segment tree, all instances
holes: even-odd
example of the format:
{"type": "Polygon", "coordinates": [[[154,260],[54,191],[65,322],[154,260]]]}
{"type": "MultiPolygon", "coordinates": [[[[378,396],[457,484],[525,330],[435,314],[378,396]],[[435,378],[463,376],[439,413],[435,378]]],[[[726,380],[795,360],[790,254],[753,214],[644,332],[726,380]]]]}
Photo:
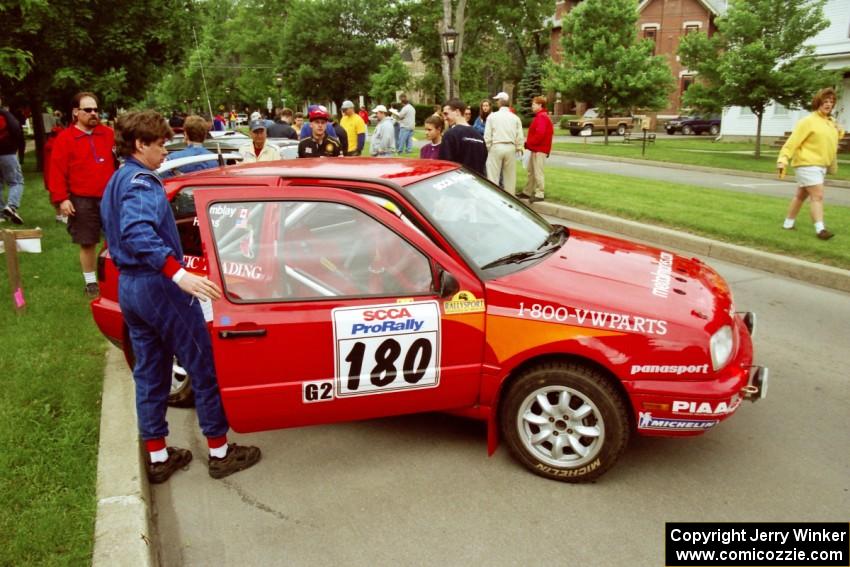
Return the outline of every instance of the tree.
{"type": "Polygon", "coordinates": [[[285,80],[291,90],[303,97],[315,100],[332,100],[338,104],[356,94],[368,92],[370,76],[382,62],[388,61],[395,49],[387,41],[406,28],[394,3],[375,2],[371,0],[293,0],[283,30],[283,59],[286,63],[283,72],[285,80]]]}
{"type": "Polygon", "coordinates": [[[605,143],[608,144],[608,119],[613,111],[630,108],[658,109],[666,106],[668,93],[673,86],[671,72],[663,56],[652,56],[653,47],[650,40],[636,42],[637,4],[634,0],[586,0],[571,10],[563,21],[563,58],[560,64],[551,62],[546,66],[550,85],[570,98],[594,103],[605,118],[605,143]]]}
{"type": "Polygon", "coordinates": [[[149,0],[143,3],[126,0],[29,0],[24,2],[0,2],[0,19],[4,25],[3,49],[19,62],[23,52],[26,64],[17,68],[18,80],[9,80],[7,71],[0,74],[0,87],[5,92],[12,92],[19,105],[29,107],[33,120],[37,152],[37,167],[41,168],[44,133],[41,117],[45,103],[67,111],[70,99],[76,91],[89,90],[99,93],[101,107],[114,110],[141,98],[147,87],[160,71],[160,66],[173,60],[180,47],[180,39],[186,35],[188,18],[174,18],[174,11],[183,12],[186,2],[169,0],[149,0]]]}
{"type": "Polygon", "coordinates": [[[533,113],[531,107],[532,99],[536,96],[542,95],[544,89],[543,84],[545,77],[542,61],[538,55],[534,54],[528,58],[524,75],[518,86],[518,92],[515,102],[520,116],[527,118],[533,118],[533,113]]]}
{"type": "Polygon", "coordinates": [[[791,108],[805,104],[817,89],[834,82],[834,75],[823,70],[823,64],[814,58],[815,48],[807,42],[829,24],[822,11],[826,0],[730,0],[728,12],[716,20],[718,31],[711,39],[705,33],[689,34],[681,42],[679,52],[683,65],[699,74],[699,80],[689,88],[684,97],[684,103],[699,108],[726,106],[748,107],[757,118],[755,158],[760,158],[761,129],[765,108],[773,101],[791,108]]]}
{"type": "Polygon", "coordinates": [[[396,52],[392,56],[387,62],[382,64],[378,69],[378,71],[370,76],[370,88],[369,92],[371,97],[381,103],[389,103],[395,101],[397,91],[406,89],[410,81],[410,75],[401,58],[400,54],[396,52]]]}

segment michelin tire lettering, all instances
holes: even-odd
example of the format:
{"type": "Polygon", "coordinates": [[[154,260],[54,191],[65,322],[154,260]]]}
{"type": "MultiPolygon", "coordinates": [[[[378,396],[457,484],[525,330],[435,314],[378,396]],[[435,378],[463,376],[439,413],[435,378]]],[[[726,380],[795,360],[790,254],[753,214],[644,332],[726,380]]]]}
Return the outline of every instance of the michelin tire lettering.
{"type": "Polygon", "coordinates": [[[663,336],[668,332],[667,321],[624,314],[599,311],[536,303],[527,308],[524,302],[520,302],[517,312],[518,316],[523,318],[528,317],[535,319],[547,321],[566,322],[572,320],[582,326],[591,326],[597,328],[647,333],[663,336]]]}

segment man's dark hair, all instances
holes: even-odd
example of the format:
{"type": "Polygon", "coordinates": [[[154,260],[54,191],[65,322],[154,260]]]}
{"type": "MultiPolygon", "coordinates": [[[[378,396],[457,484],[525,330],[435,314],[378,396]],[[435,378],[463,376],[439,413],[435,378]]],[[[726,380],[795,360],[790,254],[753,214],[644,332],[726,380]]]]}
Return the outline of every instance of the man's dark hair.
{"type": "Polygon", "coordinates": [[[90,92],[83,91],[78,93],[73,97],[72,102],[72,108],[76,109],[80,108],[80,102],[82,98],[89,97],[94,99],[95,103],[99,105],[99,102],[97,97],[94,93],[90,92]]]}
{"type": "Polygon", "coordinates": [[[210,128],[210,123],[201,116],[191,115],[186,118],[184,125],[184,132],[186,137],[189,141],[202,143],[206,138],[207,133],[210,128]]]}
{"type": "Polygon", "coordinates": [[[304,118],[304,113],[302,112],[296,112],[294,115],[295,118],[304,118]]]}
{"type": "Polygon", "coordinates": [[[280,112],[280,116],[283,118],[292,118],[293,116],[293,112],[291,109],[287,108],[283,108],[280,112]]]}
{"type": "Polygon", "coordinates": [[[115,142],[119,155],[126,157],[131,156],[136,150],[136,139],[148,145],[161,139],[169,139],[173,138],[173,133],[164,117],[154,110],[128,112],[118,117],[115,126],[115,142]]]}
{"type": "Polygon", "coordinates": [[[461,100],[457,98],[453,98],[446,101],[445,105],[463,114],[467,107],[465,103],[461,100]]]}

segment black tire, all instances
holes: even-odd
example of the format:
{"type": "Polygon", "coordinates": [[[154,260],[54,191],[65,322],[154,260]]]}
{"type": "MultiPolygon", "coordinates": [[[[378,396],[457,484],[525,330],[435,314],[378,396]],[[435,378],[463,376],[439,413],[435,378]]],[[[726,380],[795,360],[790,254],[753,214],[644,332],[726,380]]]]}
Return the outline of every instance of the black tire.
{"type": "Polygon", "coordinates": [[[593,126],[591,125],[586,125],[582,128],[582,132],[590,132],[590,135],[592,135],[593,130],[593,126]]]}
{"type": "Polygon", "coordinates": [[[578,136],[580,131],[581,130],[575,129],[570,129],[570,134],[573,136],[578,136]]]}
{"type": "Polygon", "coordinates": [[[675,130],[673,129],[668,129],[670,128],[666,129],[666,133],[669,135],[673,135],[675,134],[675,130]]]}
{"type": "Polygon", "coordinates": [[[682,134],[685,135],[690,135],[694,134],[694,132],[691,126],[687,125],[686,125],[682,127],[682,134]]]}
{"type": "Polygon", "coordinates": [[[627,129],[625,125],[623,124],[618,125],[618,126],[616,131],[617,135],[622,136],[626,133],[627,129]]]}
{"type": "Polygon", "coordinates": [[[626,404],[607,375],[578,363],[566,362],[551,362],[536,365],[523,372],[508,388],[503,398],[500,414],[500,424],[503,437],[514,457],[535,474],[551,479],[574,483],[589,482],[601,476],[614,465],[627,446],[631,432],[626,404]],[[540,404],[541,394],[549,405],[548,411],[540,404]],[[555,443],[563,444],[560,451],[555,443]],[[583,447],[577,451],[574,446],[583,447]],[[578,451],[588,451],[583,455],[578,451]]]}
{"type": "Polygon", "coordinates": [[[168,399],[168,405],[172,407],[185,408],[195,407],[194,393],[191,384],[191,380],[184,370],[179,365],[175,357],[175,363],[172,372],[172,383],[170,393],[168,399]]]}
{"type": "Polygon", "coordinates": [[[713,136],[717,136],[720,132],[720,127],[716,125],[711,125],[709,129],[709,133],[713,136]]]}

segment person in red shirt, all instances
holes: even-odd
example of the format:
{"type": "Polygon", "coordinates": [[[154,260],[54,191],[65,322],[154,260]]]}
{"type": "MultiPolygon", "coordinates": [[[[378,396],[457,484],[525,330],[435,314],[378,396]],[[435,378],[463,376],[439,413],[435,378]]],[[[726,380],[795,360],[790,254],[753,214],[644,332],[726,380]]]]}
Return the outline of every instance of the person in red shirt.
{"type": "Polygon", "coordinates": [[[358,114],[359,115],[361,119],[363,119],[364,123],[367,127],[367,131],[370,123],[369,117],[369,113],[367,107],[363,105],[361,105],[358,114]]]}
{"type": "Polygon", "coordinates": [[[100,202],[107,183],[115,170],[113,130],[100,123],[97,97],[91,92],[80,92],[73,98],[72,111],[72,126],[64,130],[56,137],[49,165],[50,171],[48,176],[52,203],[59,205],[60,212],[68,217],[68,230],[74,243],[80,245],[80,261],[84,278],[86,295],[93,298],[100,294],[96,278],[96,246],[100,242],[102,227],[100,212],[100,202]]]}
{"type": "Polygon", "coordinates": [[[517,197],[526,198],[531,202],[541,201],[545,198],[544,187],[544,173],[543,169],[545,161],[551,151],[553,135],[553,125],[546,109],[546,98],[541,96],[535,96],[532,102],[532,110],[535,116],[529,128],[525,146],[531,153],[528,163],[528,177],[526,185],[522,192],[517,197]]]}

